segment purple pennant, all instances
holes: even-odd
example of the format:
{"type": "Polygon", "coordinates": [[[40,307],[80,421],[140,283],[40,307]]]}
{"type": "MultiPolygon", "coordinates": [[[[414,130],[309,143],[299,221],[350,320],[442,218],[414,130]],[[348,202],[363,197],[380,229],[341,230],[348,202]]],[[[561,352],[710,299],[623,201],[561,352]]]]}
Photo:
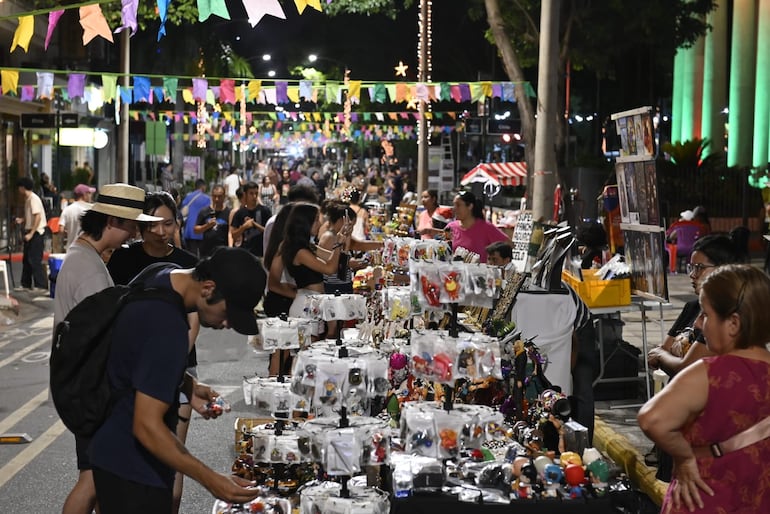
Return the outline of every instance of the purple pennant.
{"type": "Polygon", "coordinates": [[[500,83],[494,83],[492,86],[492,96],[494,97],[501,98],[502,96],[502,87],[500,83]]]}
{"type": "Polygon", "coordinates": [[[68,80],[68,86],[67,90],[69,98],[72,99],[78,97],[82,98],[84,95],[85,78],[85,74],[70,74],[68,80]]]}
{"type": "Polygon", "coordinates": [[[460,83],[462,84],[459,84],[461,99],[464,103],[465,102],[471,101],[471,93],[469,84],[465,83],[460,83]]]}
{"type": "Polygon", "coordinates": [[[275,83],[276,89],[276,103],[279,104],[288,103],[289,99],[287,94],[287,90],[288,84],[286,81],[278,81],[275,83]]]}
{"type": "Polygon", "coordinates": [[[202,78],[193,78],[192,81],[193,88],[192,89],[193,97],[195,101],[205,101],[208,88],[208,83],[206,79],[202,78]]]}
{"type": "Polygon", "coordinates": [[[356,112],[352,113],[351,114],[351,121],[354,123],[358,122],[358,113],[354,113],[356,112]]]}
{"type": "Polygon", "coordinates": [[[29,85],[22,86],[20,101],[24,102],[33,101],[35,93],[35,86],[29,85]]]}
{"type": "Polygon", "coordinates": [[[121,21],[122,25],[115,30],[114,33],[119,33],[126,29],[130,29],[130,35],[137,33],[137,18],[138,0],[122,0],[121,17],[121,21]]]}

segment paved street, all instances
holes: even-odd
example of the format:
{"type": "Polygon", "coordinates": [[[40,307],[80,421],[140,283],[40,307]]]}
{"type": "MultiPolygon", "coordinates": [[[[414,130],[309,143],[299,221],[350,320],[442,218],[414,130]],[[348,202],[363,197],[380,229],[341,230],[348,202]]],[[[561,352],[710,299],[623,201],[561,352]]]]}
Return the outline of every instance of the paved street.
{"type": "MultiPolygon", "coordinates": [[[[76,479],[74,438],[59,420],[48,394],[48,363],[51,334],[53,301],[46,296],[29,297],[24,293],[19,293],[21,311],[18,317],[8,311],[0,311],[0,433],[26,433],[33,439],[30,444],[0,445],[0,512],[60,512],[64,500],[76,479]]],[[[229,470],[234,458],[234,421],[239,416],[251,416],[242,399],[241,382],[243,376],[254,374],[259,360],[247,345],[245,338],[232,331],[217,331],[202,329],[198,344],[199,372],[202,380],[212,385],[232,404],[233,410],[216,420],[193,419],[188,439],[190,451],[213,468],[225,472],[229,470]]],[[[213,499],[207,491],[192,481],[187,481],[181,511],[187,514],[201,514],[211,512],[213,499]]],[[[18,280],[21,264],[14,263],[13,268],[18,280]]]]}

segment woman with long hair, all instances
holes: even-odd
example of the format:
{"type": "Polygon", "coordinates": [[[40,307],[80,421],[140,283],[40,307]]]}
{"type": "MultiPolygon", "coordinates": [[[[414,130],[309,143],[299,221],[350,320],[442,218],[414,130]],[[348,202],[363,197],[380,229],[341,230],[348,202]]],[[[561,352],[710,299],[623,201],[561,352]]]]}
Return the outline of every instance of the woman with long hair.
{"type": "Polygon", "coordinates": [[[465,191],[456,195],[453,202],[455,220],[447,225],[446,230],[451,234],[453,251],[460,247],[479,255],[481,263],[485,263],[487,258],[486,247],[491,244],[498,241],[505,241],[510,242],[510,237],[483,218],[483,206],[480,200],[471,192],[465,191]]]}
{"type": "Polygon", "coordinates": [[[322,222],[320,209],[317,205],[301,203],[294,206],[286,222],[284,233],[284,237],[279,250],[285,269],[294,280],[297,287],[296,296],[289,310],[289,315],[293,317],[303,317],[306,296],[311,294],[324,293],[324,286],[323,275],[336,273],[338,269],[340,254],[343,248],[349,243],[350,227],[346,225],[341,231],[336,234],[335,241],[330,250],[320,248],[311,242],[312,238],[317,236],[322,222]]]}
{"type": "Polygon", "coordinates": [[[259,186],[258,197],[261,204],[269,208],[273,214],[275,212],[275,206],[280,202],[280,196],[277,189],[266,175],[264,176],[259,186]]]}

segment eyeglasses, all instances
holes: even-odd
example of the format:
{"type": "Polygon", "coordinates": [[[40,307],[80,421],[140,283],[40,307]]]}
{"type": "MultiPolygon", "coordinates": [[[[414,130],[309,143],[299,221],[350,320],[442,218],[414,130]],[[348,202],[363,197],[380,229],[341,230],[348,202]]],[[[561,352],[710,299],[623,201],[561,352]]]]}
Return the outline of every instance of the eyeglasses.
{"type": "Polygon", "coordinates": [[[688,263],[686,268],[688,275],[700,275],[705,269],[709,268],[713,268],[718,267],[715,265],[698,263],[694,264],[688,263]]]}

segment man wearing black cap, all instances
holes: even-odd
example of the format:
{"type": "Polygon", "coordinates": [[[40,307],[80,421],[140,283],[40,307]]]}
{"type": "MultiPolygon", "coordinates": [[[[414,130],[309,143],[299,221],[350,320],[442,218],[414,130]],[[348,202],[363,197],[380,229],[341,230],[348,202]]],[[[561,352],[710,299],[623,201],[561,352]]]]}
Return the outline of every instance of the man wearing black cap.
{"type": "MultiPolygon", "coordinates": [[[[213,471],[189,453],[175,435],[179,383],[195,410],[207,418],[212,416],[205,406],[218,395],[212,389],[184,373],[190,348],[187,321],[177,306],[163,299],[143,299],[126,304],[114,322],[111,352],[107,368],[110,383],[118,398],[105,422],[93,436],[90,451],[98,503],[102,514],[117,512],[169,513],[172,506],[172,490],[175,470],[197,480],[216,497],[232,503],[244,503],[258,496],[254,483],[213,471]]],[[[145,288],[167,288],[177,293],[187,312],[197,312],[201,325],[216,329],[232,328],[244,335],[257,334],[254,309],[263,294],[266,278],[263,268],[256,258],[245,250],[237,248],[220,248],[193,269],[184,269],[172,264],[160,264],[137,278],[145,288]]]]}

